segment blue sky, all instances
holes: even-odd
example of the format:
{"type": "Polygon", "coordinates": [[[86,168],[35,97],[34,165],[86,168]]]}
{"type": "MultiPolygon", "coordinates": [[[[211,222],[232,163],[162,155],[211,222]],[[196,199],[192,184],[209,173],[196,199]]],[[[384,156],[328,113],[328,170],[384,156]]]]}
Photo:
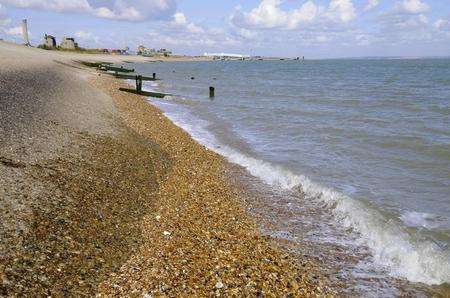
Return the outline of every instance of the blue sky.
{"type": "Polygon", "coordinates": [[[32,43],[36,45],[42,42],[44,33],[55,35],[59,41],[63,36],[75,37],[82,47],[123,48],[127,46],[134,50],[140,44],[150,47],[171,49],[177,53],[200,55],[206,52],[229,52],[256,55],[320,58],[373,56],[450,56],[450,0],[277,0],[247,1],[241,0],[219,1],[169,0],[0,0],[0,38],[21,42],[20,22],[24,18],[28,19],[32,43]]]}

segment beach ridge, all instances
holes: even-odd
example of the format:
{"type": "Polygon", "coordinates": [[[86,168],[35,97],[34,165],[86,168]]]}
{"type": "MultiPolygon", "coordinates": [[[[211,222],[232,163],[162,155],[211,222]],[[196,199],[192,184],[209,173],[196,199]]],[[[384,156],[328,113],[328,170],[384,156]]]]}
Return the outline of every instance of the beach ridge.
{"type": "Polygon", "coordinates": [[[260,295],[283,296],[325,295],[329,290],[317,280],[311,280],[307,274],[314,265],[306,260],[297,260],[281,250],[267,237],[261,235],[252,219],[247,215],[238,194],[229,186],[226,178],[227,166],[224,159],[197,143],[141,96],[124,93],[117,90],[126,83],[72,62],[80,56],[63,55],[9,45],[0,44],[0,59],[4,66],[0,72],[8,81],[2,82],[2,138],[0,153],[2,220],[0,250],[0,295],[41,295],[160,296],[260,295]]]}

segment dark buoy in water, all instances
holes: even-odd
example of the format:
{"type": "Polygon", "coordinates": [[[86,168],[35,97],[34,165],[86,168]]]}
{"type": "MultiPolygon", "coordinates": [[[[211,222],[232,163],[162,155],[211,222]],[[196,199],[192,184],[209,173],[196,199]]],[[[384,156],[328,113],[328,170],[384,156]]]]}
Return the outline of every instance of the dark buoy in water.
{"type": "Polygon", "coordinates": [[[195,78],[196,77],[191,77],[191,80],[194,80],[195,78]]]}
{"type": "Polygon", "coordinates": [[[209,88],[209,96],[210,98],[214,98],[215,96],[215,88],[211,86],[209,88]]]}
{"type": "Polygon", "coordinates": [[[218,79],[214,77],[213,80],[214,80],[218,79]]]}

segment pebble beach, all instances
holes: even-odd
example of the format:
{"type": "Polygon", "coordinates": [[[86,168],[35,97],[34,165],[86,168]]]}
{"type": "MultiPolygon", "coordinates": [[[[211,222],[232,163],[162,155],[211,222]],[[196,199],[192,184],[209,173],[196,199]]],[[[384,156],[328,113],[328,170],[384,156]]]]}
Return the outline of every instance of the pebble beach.
{"type": "Polygon", "coordinates": [[[295,257],[285,251],[270,237],[262,235],[256,222],[247,212],[239,190],[229,179],[229,166],[223,158],[191,139],[188,134],[169,120],[144,97],[118,91],[126,83],[74,61],[81,59],[95,61],[111,57],[63,54],[0,43],[0,110],[1,114],[0,181],[0,296],[125,296],[142,297],[175,296],[325,296],[333,294],[322,277],[311,279],[309,273],[317,271],[313,262],[295,257]]]}

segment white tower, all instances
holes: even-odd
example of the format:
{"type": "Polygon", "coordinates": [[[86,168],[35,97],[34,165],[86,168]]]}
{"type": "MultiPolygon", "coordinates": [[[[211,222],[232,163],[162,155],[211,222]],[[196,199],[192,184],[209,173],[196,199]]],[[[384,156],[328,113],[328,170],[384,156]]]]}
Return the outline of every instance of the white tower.
{"type": "Polygon", "coordinates": [[[25,18],[22,23],[22,30],[24,42],[26,46],[29,46],[30,44],[29,40],[27,24],[27,20],[25,18]]]}

